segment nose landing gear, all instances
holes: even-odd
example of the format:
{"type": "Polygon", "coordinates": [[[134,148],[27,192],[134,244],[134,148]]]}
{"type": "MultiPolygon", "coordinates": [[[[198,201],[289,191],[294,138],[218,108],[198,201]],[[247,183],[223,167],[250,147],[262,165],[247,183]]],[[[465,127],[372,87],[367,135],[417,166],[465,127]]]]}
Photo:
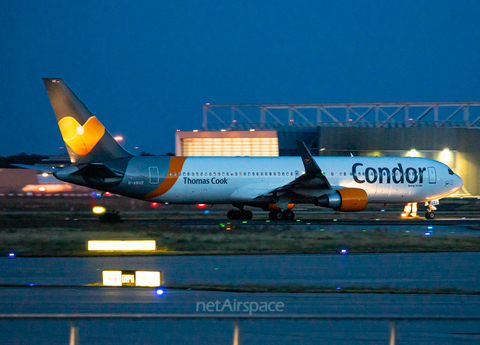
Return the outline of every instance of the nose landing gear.
{"type": "Polygon", "coordinates": [[[433,219],[435,218],[435,214],[436,213],[432,212],[436,210],[436,207],[431,203],[433,202],[427,202],[426,201],[425,206],[428,206],[428,208],[425,214],[425,218],[428,219],[433,219]]]}

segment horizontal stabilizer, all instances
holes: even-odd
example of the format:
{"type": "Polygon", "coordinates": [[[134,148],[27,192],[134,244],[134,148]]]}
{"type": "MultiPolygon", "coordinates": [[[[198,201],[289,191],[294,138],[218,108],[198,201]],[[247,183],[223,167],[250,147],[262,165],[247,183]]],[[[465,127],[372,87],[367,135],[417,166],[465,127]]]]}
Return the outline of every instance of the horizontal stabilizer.
{"type": "Polygon", "coordinates": [[[125,175],[122,172],[113,170],[109,168],[103,164],[99,163],[90,163],[76,171],[71,175],[80,175],[85,177],[106,178],[113,178],[122,177],[125,175]]]}
{"type": "Polygon", "coordinates": [[[54,168],[48,167],[31,165],[19,164],[11,164],[9,165],[16,166],[22,168],[33,170],[41,171],[44,172],[48,172],[52,173],[56,171],[54,168]]]}

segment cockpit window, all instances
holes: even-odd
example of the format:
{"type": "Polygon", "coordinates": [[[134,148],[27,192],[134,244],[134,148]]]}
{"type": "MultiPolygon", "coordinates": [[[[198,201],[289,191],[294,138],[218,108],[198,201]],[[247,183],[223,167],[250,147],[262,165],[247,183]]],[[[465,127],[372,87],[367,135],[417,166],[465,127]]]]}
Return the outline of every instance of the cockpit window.
{"type": "Polygon", "coordinates": [[[455,173],[450,169],[448,169],[449,176],[450,175],[454,175],[455,173]]]}

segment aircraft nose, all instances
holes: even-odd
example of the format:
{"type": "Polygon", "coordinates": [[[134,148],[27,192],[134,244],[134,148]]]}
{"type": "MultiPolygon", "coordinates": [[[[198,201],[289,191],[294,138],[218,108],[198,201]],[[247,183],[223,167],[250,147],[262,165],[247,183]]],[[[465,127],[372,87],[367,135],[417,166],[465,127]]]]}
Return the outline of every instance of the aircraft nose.
{"type": "Polygon", "coordinates": [[[464,184],[463,180],[460,176],[456,175],[456,185],[458,185],[458,189],[461,189],[462,188],[464,184]]]}

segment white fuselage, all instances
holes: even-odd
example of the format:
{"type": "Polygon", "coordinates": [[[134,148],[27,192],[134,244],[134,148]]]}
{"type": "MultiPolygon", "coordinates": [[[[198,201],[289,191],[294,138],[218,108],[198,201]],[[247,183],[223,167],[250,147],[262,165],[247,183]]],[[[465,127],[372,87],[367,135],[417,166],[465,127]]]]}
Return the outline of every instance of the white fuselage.
{"type": "MultiPolygon", "coordinates": [[[[132,158],[125,174],[128,178],[131,166],[138,170],[130,176],[144,175],[145,184],[149,184],[153,188],[169,180],[172,185],[161,195],[145,199],[158,202],[183,203],[199,203],[226,204],[248,202],[277,188],[284,186],[293,181],[305,172],[301,157],[187,157],[181,169],[169,168],[168,172],[152,178],[151,171],[155,171],[155,159],[151,158],[142,169],[143,173],[139,174],[139,167],[142,157],[132,158]],[[150,175],[146,172],[150,169],[150,175]]],[[[445,164],[430,159],[403,157],[315,157],[315,161],[323,171],[333,190],[344,188],[360,188],[366,190],[368,202],[393,203],[421,202],[438,199],[449,195],[460,189],[463,185],[462,179],[451,171],[445,164]]],[[[298,187],[290,191],[307,200],[330,192],[324,189],[298,187]]]]}

